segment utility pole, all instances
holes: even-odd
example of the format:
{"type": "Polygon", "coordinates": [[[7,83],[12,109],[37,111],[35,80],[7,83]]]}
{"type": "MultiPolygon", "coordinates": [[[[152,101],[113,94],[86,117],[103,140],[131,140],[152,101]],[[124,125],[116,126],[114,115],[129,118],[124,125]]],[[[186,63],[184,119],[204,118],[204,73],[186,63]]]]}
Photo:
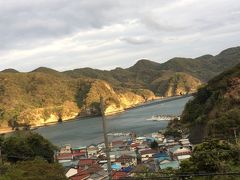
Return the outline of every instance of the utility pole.
{"type": "Polygon", "coordinates": [[[2,149],[0,145],[0,164],[2,165],[3,164],[2,155],[2,149]]]}
{"type": "Polygon", "coordinates": [[[236,132],[237,128],[233,128],[235,140],[235,141],[237,145],[237,133],[236,132]]]}
{"type": "Polygon", "coordinates": [[[107,159],[107,163],[108,171],[109,180],[112,180],[112,171],[111,166],[110,153],[109,144],[108,140],[107,133],[106,121],[105,116],[104,101],[102,95],[100,98],[100,105],[102,117],[102,122],[104,123],[102,123],[104,138],[105,146],[105,150],[107,159]]]}

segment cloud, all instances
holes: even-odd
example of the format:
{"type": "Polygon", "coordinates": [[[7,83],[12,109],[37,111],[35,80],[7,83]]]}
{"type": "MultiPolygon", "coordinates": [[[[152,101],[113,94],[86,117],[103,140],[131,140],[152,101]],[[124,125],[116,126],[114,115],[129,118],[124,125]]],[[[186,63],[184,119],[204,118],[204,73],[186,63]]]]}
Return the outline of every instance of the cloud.
{"type": "Polygon", "coordinates": [[[118,66],[125,67],[132,65],[137,59],[146,58],[161,62],[165,61],[169,58],[176,56],[194,57],[207,53],[217,53],[221,50],[228,47],[239,45],[240,39],[240,24],[239,20],[240,16],[240,2],[236,0],[172,0],[168,1],[164,0],[133,0],[129,1],[125,0],[83,0],[79,1],[71,0],[40,0],[36,1],[24,0],[9,0],[7,1],[0,1],[0,61],[1,59],[0,69],[13,68],[24,71],[29,71],[40,66],[46,66],[60,70],[72,69],[87,66],[104,69],[118,66]]]}
{"type": "Polygon", "coordinates": [[[147,44],[153,42],[153,40],[152,39],[148,39],[144,37],[123,37],[125,38],[120,38],[121,41],[124,41],[130,44],[136,45],[147,44]]]}

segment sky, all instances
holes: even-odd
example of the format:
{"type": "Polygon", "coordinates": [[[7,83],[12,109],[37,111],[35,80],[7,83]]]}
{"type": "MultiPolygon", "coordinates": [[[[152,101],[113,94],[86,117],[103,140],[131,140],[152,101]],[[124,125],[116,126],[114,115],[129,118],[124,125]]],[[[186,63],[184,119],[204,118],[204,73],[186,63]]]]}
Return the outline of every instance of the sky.
{"type": "Polygon", "coordinates": [[[138,59],[148,59],[162,63],[173,57],[197,57],[206,54],[211,54],[215,55],[226,48],[240,46],[240,0],[36,0],[0,0],[0,70],[11,68],[24,72],[33,70],[39,67],[48,67],[61,71],[85,67],[89,67],[101,69],[113,69],[117,67],[128,67],[133,65],[138,59]]]}

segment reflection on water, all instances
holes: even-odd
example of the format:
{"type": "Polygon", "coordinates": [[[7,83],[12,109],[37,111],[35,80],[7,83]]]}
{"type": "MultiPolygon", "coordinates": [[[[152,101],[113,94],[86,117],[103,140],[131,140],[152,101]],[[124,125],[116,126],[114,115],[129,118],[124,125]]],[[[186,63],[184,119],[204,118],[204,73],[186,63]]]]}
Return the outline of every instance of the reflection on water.
{"type": "MultiPolygon", "coordinates": [[[[139,135],[149,134],[149,133],[163,129],[167,126],[168,122],[166,121],[147,121],[146,119],[153,115],[162,114],[166,114],[177,115],[181,114],[186,103],[191,97],[184,98],[166,102],[159,102],[159,104],[148,105],[126,111],[120,114],[113,116],[107,118],[108,122],[108,126],[109,132],[135,132],[139,135]]],[[[73,146],[80,146],[103,142],[102,126],[100,117],[95,117],[93,118],[89,118],[73,121],[51,126],[39,128],[37,131],[52,142],[57,145],[66,144],[70,144],[73,146]]]]}

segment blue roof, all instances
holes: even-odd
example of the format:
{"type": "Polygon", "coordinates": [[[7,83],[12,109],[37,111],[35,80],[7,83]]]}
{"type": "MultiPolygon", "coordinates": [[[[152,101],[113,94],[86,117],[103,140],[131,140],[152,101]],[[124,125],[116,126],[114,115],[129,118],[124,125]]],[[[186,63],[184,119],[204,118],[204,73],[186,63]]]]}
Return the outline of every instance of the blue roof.
{"type": "Polygon", "coordinates": [[[178,169],[179,167],[179,162],[177,161],[170,161],[162,164],[160,164],[160,168],[163,169],[170,168],[174,169],[178,169]]]}
{"type": "Polygon", "coordinates": [[[128,166],[128,167],[122,169],[123,172],[127,172],[127,173],[133,170],[133,167],[132,166],[128,166]]]}
{"type": "Polygon", "coordinates": [[[120,170],[121,169],[121,165],[117,164],[112,164],[111,168],[115,170],[120,170]]]}
{"type": "Polygon", "coordinates": [[[168,157],[168,154],[164,152],[159,152],[161,153],[157,153],[153,155],[153,158],[164,157],[168,157]]]}
{"type": "Polygon", "coordinates": [[[63,167],[73,167],[77,166],[79,161],[78,160],[76,161],[70,161],[61,163],[63,167]]]}
{"type": "Polygon", "coordinates": [[[157,159],[159,162],[165,160],[170,160],[172,159],[168,156],[166,157],[158,157],[157,159]]]}
{"type": "Polygon", "coordinates": [[[182,146],[180,145],[176,145],[170,148],[169,149],[170,152],[174,152],[175,151],[182,146]]]}
{"type": "Polygon", "coordinates": [[[146,139],[147,142],[153,142],[155,139],[156,138],[148,137],[146,139]]]}

